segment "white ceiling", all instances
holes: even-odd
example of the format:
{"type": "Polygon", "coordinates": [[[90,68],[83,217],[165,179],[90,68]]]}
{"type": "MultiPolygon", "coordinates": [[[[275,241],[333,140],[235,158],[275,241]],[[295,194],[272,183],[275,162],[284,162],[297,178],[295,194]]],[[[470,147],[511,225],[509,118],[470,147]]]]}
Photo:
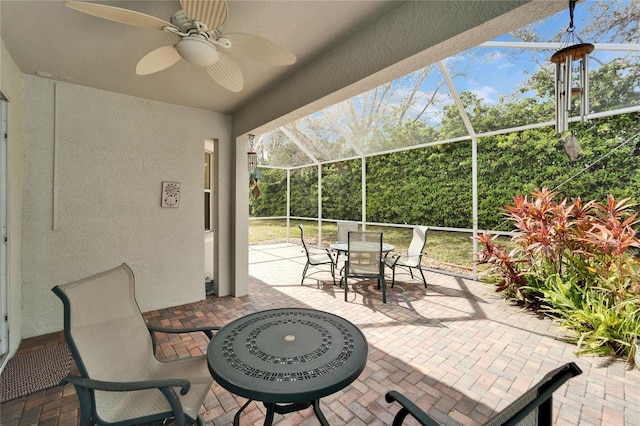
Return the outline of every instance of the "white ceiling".
{"type": "MultiPolygon", "coordinates": [[[[205,70],[182,61],[166,70],[147,76],[139,76],[134,73],[137,61],[148,52],[160,46],[175,43],[177,37],[166,32],[129,26],[87,15],[65,7],[62,0],[0,0],[1,32],[2,40],[22,73],[33,75],[37,72],[49,73],[55,79],[68,79],[77,84],[159,101],[230,114],[278,80],[285,79],[370,23],[404,2],[395,0],[285,1],[264,0],[260,1],[228,1],[228,18],[221,30],[226,33],[241,32],[256,34],[282,45],[298,56],[298,62],[292,66],[282,67],[258,63],[240,58],[236,59],[245,77],[245,86],[242,92],[234,93],[222,88],[209,78],[205,70]]],[[[168,22],[174,12],[181,8],[178,0],[100,2],[152,15],[168,22]]]]}

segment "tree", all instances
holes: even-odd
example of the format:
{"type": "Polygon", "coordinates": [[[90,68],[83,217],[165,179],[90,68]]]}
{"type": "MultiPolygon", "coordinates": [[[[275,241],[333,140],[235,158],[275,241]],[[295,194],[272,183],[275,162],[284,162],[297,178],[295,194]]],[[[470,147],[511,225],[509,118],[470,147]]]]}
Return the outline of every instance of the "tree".
{"type": "MultiPolygon", "coordinates": [[[[440,141],[451,141],[469,134],[457,108],[444,88],[443,78],[437,78],[437,65],[425,69],[312,115],[287,128],[289,133],[300,139],[318,160],[351,157],[350,161],[322,164],[322,202],[324,218],[358,220],[361,216],[361,155],[367,156],[367,221],[422,224],[471,228],[471,141],[467,139],[409,150],[372,156],[366,154],[440,141]]],[[[570,162],[564,152],[565,135],[558,136],[551,126],[478,138],[479,223],[481,228],[504,230],[503,207],[511,202],[514,195],[522,195],[541,187],[553,188],[566,198],[603,199],[609,194],[639,202],[640,176],[637,165],[638,157],[630,155],[634,144],[625,143],[638,133],[639,112],[634,112],[570,125],[581,144],[581,156],[576,162],[570,162]]],[[[526,124],[552,122],[554,113],[554,79],[547,53],[544,59],[534,58],[540,66],[533,70],[524,85],[493,103],[470,91],[462,92],[459,96],[476,135],[526,124]]],[[[590,72],[591,109],[597,112],[640,105],[640,66],[636,56],[608,58],[594,54],[595,63],[590,72]]],[[[582,26],[587,34],[609,42],[637,41],[639,2],[588,2],[577,7],[592,7],[601,18],[582,26]]],[[[317,166],[292,171],[292,215],[315,217],[317,210],[317,166]]],[[[281,131],[266,146],[263,158],[295,166],[309,160],[281,131]]],[[[517,31],[514,37],[537,42],[538,33],[534,26],[517,31]]],[[[281,211],[281,198],[274,196],[271,211],[281,211]]],[[[550,36],[559,40],[565,27],[550,36]]],[[[456,75],[463,76],[465,69],[453,70],[456,75]]]]}

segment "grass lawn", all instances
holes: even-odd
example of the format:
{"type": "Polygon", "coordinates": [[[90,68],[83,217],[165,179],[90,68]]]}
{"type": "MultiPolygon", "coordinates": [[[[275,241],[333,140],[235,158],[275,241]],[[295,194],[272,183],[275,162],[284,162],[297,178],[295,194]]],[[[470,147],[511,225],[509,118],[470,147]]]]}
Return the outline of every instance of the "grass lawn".
{"type": "MultiPolygon", "coordinates": [[[[426,258],[422,258],[425,266],[467,274],[470,274],[473,267],[473,242],[470,234],[466,233],[428,230],[427,241],[425,248],[426,258]]],[[[251,219],[249,229],[249,244],[260,244],[287,241],[286,219],[251,219]]],[[[402,252],[409,246],[412,236],[412,228],[402,228],[374,226],[367,226],[368,231],[384,231],[384,241],[395,246],[395,252],[402,252]]],[[[318,234],[318,225],[316,221],[290,220],[290,242],[300,242],[300,234],[298,225],[303,225],[305,233],[305,238],[309,244],[317,244],[318,234]]],[[[337,240],[337,224],[325,221],[322,226],[322,245],[328,247],[330,243],[337,240]]]]}

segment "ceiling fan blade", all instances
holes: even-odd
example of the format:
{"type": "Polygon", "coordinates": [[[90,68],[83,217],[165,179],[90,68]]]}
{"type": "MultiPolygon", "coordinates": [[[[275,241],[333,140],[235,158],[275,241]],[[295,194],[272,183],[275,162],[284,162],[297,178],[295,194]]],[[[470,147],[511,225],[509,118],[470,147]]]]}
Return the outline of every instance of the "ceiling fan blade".
{"type": "Polygon", "coordinates": [[[230,52],[242,57],[256,61],[276,65],[290,65],[295,63],[297,59],[295,55],[286,49],[271,41],[261,37],[252,34],[240,33],[234,33],[230,34],[225,34],[221,37],[228,39],[231,43],[230,52]]]}
{"type": "Polygon", "coordinates": [[[243,88],[243,77],[239,66],[227,55],[222,52],[219,52],[219,60],[213,65],[206,68],[209,75],[216,83],[233,92],[240,92],[243,88]]]}
{"type": "Polygon", "coordinates": [[[136,67],[136,74],[141,75],[146,75],[161,71],[173,65],[179,61],[181,57],[173,45],[167,45],[154,50],[148,53],[143,57],[141,58],[136,67]]]}
{"type": "Polygon", "coordinates": [[[162,30],[166,27],[175,27],[171,24],[161,19],[135,11],[116,7],[93,3],[89,3],[70,1],[65,1],[64,4],[68,7],[87,14],[105,19],[121,23],[144,28],[162,30]]]}
{"type": "Polygon", "coordinates": [[[227,18],[227,5],[225,0],[180,0],[181,5],[189,19],[199,21],[205,24],[209,30],[214,30],[223,25],[227,18]]]}

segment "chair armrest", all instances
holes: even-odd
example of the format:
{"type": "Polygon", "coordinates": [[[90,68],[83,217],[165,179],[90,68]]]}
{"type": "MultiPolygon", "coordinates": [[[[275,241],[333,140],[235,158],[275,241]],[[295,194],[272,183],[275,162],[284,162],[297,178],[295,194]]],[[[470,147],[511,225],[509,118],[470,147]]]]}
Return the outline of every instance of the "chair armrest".
{"type": "Polygon", "coordinates": [[[409,414],[419,422],[422,426],[440,426],[437,422],[407,398],[403,395],[396,391],[388,391],[385,396],[385,400],[389,403],[396,401],[402,406],[401,410],[394,416],[393,426],[400,426],[407,415],[409,414]]]}
{"type": "Polygon", "coordinates": [[[333,263],[335,263],[335,260],[333,254],[331,250],[325,247],[326,248],[312,248],[308,249],[308,250],[309,255],[319,255],[326,254],[333,263]]]}
{"type": "Polygon", "coordinates": [[[181,395],[186,395],[191,387],[190,382],[186,379],[165,379],[129,382],[110,382],[102,381],[76,376],[67,376],[61,380],[60,384],[63,385],[69,383],[83,388],[102,391],[106,391],[121,392],[154,389],[180,387],[180,391],[181,395]]]}
{"type": "Polygon", "coordinates": [[[386,254],[383,260],[384,260],[385,264],[386,264],[392,268],[394,268],[401,257],[401,255],[397,254],[395,254],[388,258],[386,254]],[[390,262],[390,264],[388,263],[386,262],[390,262]]]}
{"type": "Polygon", "coordinates": [[[334,256],[334,252],[333,252],[329,249],[328,248],[324,248],[328,256],[334,264],[337,264],[337,253],[335,253],[336,255],[334,256]]]}
{"type": "Polygon", "coordinates": [[[402,257],[414,258],[418,257],[420,258],[425,255],[426,255],[426,252],[421,252],[417,254],[409,254],[408,252],[404,254],[403,253],[402,257]]]}
{"type": "Polygon", "coordinates": [[[198,327],[184,328],[176,329],[157,326],[150,324],[146,324],[148,330],[151,336],[153,351],[154,355],[156,352],[157,341],[155,332],[161,332],[171,334],[187,333],[196,332],[203,332],[210,340],[213,336],[213,331],[216,331],[220,329],[220,327],[198,327]]]}
{"type": "Polygon", "coordinates": [[[310,253],[315,254],[320,254],[325,253],[331,256],[332,253],[331,250],[325,247],[321,247],[323,248],[313,248],[309,250],[310,253]]]}
{"type": "Polygon", "coordinates": [[[157,389],[161,392],[171,407],[171,412],[174,417],[176,426],[183,426],[185,423],[185,416],[183,408],[179,398],[176,394],[174,387],[180,387],[180,395],[186,395],[190,389],[191,386],[189,381],[185,379],[165,379],[131,382],[109,382],[90,379],[77,376],[67,376],[61,380],[60,385],[70,383],[74,385],[80,404],[81,424],[89,424],[91,417],[92,398],[89,390],[121,392],[157,389]]]}
{"type": "Polygon", "coordinates": [[[218,331],[222,327],[200,327],[182,328],[178,329],[156,326],[151,324],[147,324],[147,328],[148,328],[150,332],[161,332],[171,334],[183,333],[198,332],[203,332],[210,340],[213,336],[213,331],[218,331]]]}

